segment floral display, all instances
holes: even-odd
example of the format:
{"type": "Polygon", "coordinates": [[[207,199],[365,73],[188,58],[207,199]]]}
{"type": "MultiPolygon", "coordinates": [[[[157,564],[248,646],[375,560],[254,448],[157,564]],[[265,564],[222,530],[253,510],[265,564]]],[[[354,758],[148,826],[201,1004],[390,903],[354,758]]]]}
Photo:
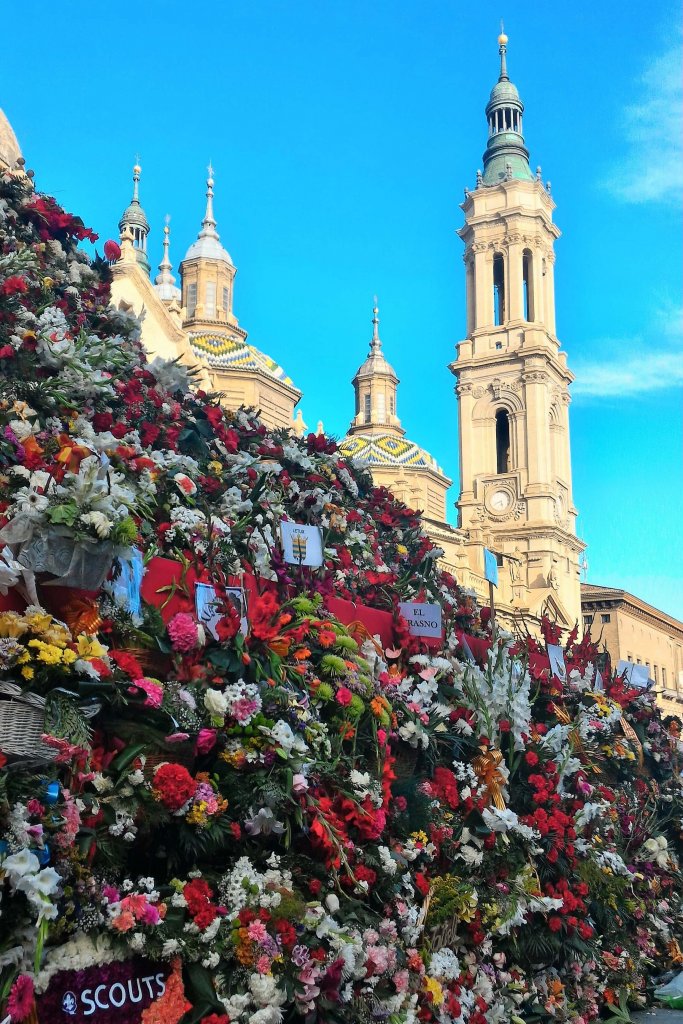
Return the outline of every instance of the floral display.
{"type": "Polygon", "coordinates": [[[14,1022],[115,1021],[130,1024],[368,1024],[587,1023],[649,1001],[655,976],[683,963],[683,892],[680,868],[683,798],[677,737],[666,729],[648,691],[628,687],[590,641],[544,620],[538,636],[516,637],[488,624],[475,599],[437,566],[440,553],[422,530],[420,518],[338,454],[333,440],[266,429],[254,410],[225,411],[178,363],[146,362],[136,320],[110,307],[108,260],[89,260],[77,247],[91,232],[20,177],[0,177],[0,1013],[14,1022]],[[278,526],[286,520],[321,528],[324,564],[314,569],[285,561],[278,526]],[[398,605],[405,600],[440,604],[444,635],[428,641],[412,635],[398,605]],[[567,678],[551,673],[547,644],[563,644],[567,678]]]}

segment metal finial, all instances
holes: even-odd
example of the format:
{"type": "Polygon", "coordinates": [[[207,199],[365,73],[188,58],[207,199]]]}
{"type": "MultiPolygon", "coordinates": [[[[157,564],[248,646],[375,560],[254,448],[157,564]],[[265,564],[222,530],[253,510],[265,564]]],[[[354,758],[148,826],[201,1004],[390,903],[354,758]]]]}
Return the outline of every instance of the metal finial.
{"type": "Polygon", "coordinates": [[[499,81],[509,81],[506,63],[506,56],[508,37],[504,31],[503,21],[501,19],[501,31],[498,38],[499,47],[499,51],[501,62],[499,81]]]}
{"type": "Polygon", "coordinates": [[[376,294],[373,298],[373,316],[372,320],[373,326],[373,333],[371,343],[371,348],[373,352],[378,352],[381,347],[381,342],[378,329],[379,325],[378,306],[378,300],[376,294]]]}
{"type": "Polygon", "coordinates": [[[133,168],[133,192],[132,203],[139,203],[139,184],[141,172],[141,167],[139,163],[139,156],[136,155],[136,162],[133,168]]]}
{"type": "Polygon", "coordinates": [[[214,171],[210,160],[207,169],[208,173],[206,199],[207,199],[205,215],[202,224],[202,230],[201,235],[205,235],[209,234],[218,237],[215,231],[216,222],[214,217],[213,206],[214,171]]]}

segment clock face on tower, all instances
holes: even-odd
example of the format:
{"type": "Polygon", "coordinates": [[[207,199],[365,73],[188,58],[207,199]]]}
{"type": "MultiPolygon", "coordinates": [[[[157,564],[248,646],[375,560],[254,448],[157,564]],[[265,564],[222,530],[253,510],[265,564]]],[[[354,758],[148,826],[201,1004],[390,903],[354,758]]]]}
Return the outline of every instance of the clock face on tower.
{"type": "Polygon", "coordinates": [[[501,515],[507,512],[512,505],[513,497],[509,490],[500,487],[489,491],[486,497],[486,504],[490,512],[495,515],[501,515]]]}

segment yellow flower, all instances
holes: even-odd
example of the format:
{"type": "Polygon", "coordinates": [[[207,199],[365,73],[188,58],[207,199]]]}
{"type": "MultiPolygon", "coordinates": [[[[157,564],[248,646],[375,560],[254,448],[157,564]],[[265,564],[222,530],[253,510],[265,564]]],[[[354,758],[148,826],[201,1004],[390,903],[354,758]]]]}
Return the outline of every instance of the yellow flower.
{"type": "Polygon", "coordinates": [[[100,644],[96,637],[91,636],[84,634],[80,634],[77,639],[76,644],[77,653],[80,658],[88,659],[95,658],[101,658],[105,656],[107,652],[106,648],[100,644]]]}
{"type": "Polygon", "coordinates": [[[439,1006],[443,1003],[444,999],[443,989],[439,982],[436,979],[426,975],[424,978],[424,988],[432,997],[432,1001],[434,1005],[439,1006]]]}
{"type": "Polygon", "coordinates": [[[28,625],[34,632],[41,633],[53,626],[57,625],[50,614],[39,611],[35,611],[25,615],[25,620],[28,625]]]}
{"type": "Polygon", "coordinates": [[[34,669],[30,666],[26,665],[21,669],[21,673],[24,679],[29,680],[33,679],[35,674],[34,669]]]}
{"type": "Polygon", "coordinates": [[[209,471],[215,474],[220,474],[223,469],[222,463],[216,460],[211,460],[208,464],[209,471]]]}
{"type": "Polygon", "coordinates": [[[76,661],[78,656],[76,652],[69,648],[62,650],[62,659],[63,663],[68,665],[72,664],[76,661]]]}
{"type": "Polygon", "coordinates": [[[0,614],[0,637],[5,638],[9,637],[18,638],[28,629],[27,624],[23,617],[14,612],[5,612],[0,614]]]}
{"type": "Polygon", "coordinates": [[[397,553],[402,556],[407,555],[408,551],[407,547],[402,544],[397,544],[396,549],[397,553]]]}

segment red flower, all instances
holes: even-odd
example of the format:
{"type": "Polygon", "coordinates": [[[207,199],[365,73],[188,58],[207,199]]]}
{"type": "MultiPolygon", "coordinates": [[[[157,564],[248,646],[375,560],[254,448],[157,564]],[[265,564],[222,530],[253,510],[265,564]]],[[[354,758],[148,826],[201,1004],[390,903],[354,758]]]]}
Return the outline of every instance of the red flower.
{"type": "Polygon", "coordinates": [[[230,1019],[227,1014],[219,1014],[213,1013],[201,1019],[200,1024],[230,1024],[230,1019]]]}
{"type": "Polygon", "coordinates": [[[34,1001],[34,989],[33,982],[29,976],[21,974],[16,978],[12,987],[6,1009],[9,1013],[11,1021],[19,1023],[28,1019],[33,1009],[34,1001]]]}
{"type": "Polygon", "coordinates": [[[106,259],[112,262],[118,261],[121,256],[121,247],[113,240],[107,240],[104,244],[104,255],[106,259]]]}
{"type": "Polygon", "coordinates": [[[7,295],[11,295],[17,293],[25,293],[28,289],[28,285],[25,279],[18,275],[14,275],[7,278],[0,286],[0,294],[7,295]]]}
{"type": "Polygon", "coordinates": [[[539,757],[536,753],[532,751],[528,751],[525,755],[525,761],[531,768],[537,765],[539,761],[539,757]]]}
{"type": "Polygon", "coordinates": [[[157,768],[154,777],[154,788],[164,806],[171,811],[178,811],[194,794],[196,790],[196,782],[190,773],[183,765],[171,763],[164,763],[157,768]]]}
{"type": "Polygon", "coordinates": [[[218,908],[210,901],[213,892],[207,883],[202,879],[195,879],[185,885],[183,889],[183,895],[186,901],[188,910],[195,924],[202,930],[206,929],[215,919],[218,915],[218,908]]]}
{"type": "Polygon", "coordinates": [[[552,915],[548,920],[548,925],[551,931],[558,932],[562,927],[562,919],[557,915],[552,915]]]}

